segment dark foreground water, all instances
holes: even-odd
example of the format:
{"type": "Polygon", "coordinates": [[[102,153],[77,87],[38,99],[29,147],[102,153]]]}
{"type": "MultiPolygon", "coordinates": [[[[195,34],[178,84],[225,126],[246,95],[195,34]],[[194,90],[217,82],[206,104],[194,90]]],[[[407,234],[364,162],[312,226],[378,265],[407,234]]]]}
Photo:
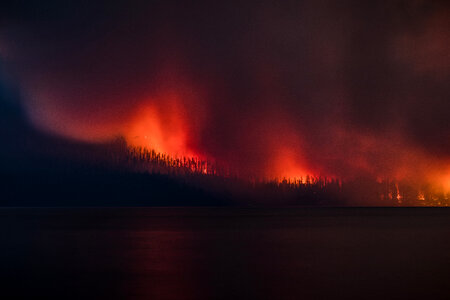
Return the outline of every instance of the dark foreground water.
{"type": "Polygon", "coordinates": [[[26,208],[0,209],[0,299],[22,298],[36,299],[40,296],[50,299],[254,299],[450,299],[450,209],[366,208],[338,209],[326,208],[258,209],[218,208],[78,208],[72,209],[26,208]]]}

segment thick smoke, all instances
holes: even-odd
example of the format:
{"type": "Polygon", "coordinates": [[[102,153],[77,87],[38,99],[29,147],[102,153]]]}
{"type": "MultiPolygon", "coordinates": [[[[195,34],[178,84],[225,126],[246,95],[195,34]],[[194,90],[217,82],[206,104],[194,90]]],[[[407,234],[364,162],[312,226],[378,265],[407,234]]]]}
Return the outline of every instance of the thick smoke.
{"type": "Polygon", "coordinates": [[[325,1],[251,1],[192,3],[179,3],[168,1],[81,1],[16,1],[13,6],[1,9],[0,55],[22,87],[29,117],[40,128],[72,138],[97,141],[124,134],[130,143],[145,144],[147,138],[156,149],[174,154],[198,155],[226,162],[244,173],[266,176],[299,176],[309,173],[348,178],[357,176],[426,178],[432,180],[449,181],[450,143],[450,56],[450,6],[444,1],[325,1]]]}

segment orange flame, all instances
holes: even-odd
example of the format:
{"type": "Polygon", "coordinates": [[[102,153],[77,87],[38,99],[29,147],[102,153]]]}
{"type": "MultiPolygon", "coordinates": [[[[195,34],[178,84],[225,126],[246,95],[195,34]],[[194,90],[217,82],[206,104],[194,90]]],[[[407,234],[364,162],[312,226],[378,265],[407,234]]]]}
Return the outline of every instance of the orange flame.
{"type": "Polygon", "coordinates": [[[269,171],[269,176],[273,175],[279,179],[284,179],[282,178],[290,179],[294,179],[299,180],[300,178],[304,178],[308,175],[314,175],[302,166],[298,161],[299,157],[298,156],[293,149],[286,148],[282,148],[278,153],[274,159],[273,164],[269,171]]]}
{"type": "Polygon", "coordinates": [[[195,156],[195,154],[190,148],[188,144],[188,129],[189,125],[185,117],[182,102],[177,94],[173,93],[151,99],[139,107],[136,113],[132,118],[125,133],[125,137],[130,145],[140,147],[147,148],[176,157],[183,156],[195,156]]]}

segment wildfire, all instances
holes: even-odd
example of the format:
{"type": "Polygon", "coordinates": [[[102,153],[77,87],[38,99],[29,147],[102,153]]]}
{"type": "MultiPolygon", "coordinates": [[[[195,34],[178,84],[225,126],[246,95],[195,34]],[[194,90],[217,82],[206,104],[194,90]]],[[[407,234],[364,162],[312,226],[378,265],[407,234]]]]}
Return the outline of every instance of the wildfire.
{"type": "Polygon", "coordinates": [[[273,163],[268,172],[269,177],[274,176],[281,181],[283,178],[297,180],[305,177],[312,174],[301,165],[298,161],[299,158],[293,150],[288,148],[282,148],[278,153],[274,159],[273,163]]]}
{"type": "Polygon", "coordinates": [[[177,108],[177,98],[169,97],[164,101],[157,101],[144,105],[131,120],[129,127],[125,134],[128,143],[133,146],[142,147],[153,149],[158,152],[168,154],[172,156],[195,156],[188,146],[188,138],[186,130],[187,125],[184,120],[182,114],[177,108]],[[154,103],[165,103],[164,108],[154,103]]]}
{"type": "Polygon", "coordinates": [[[200,158],[200,155],[194,149],[192,143],[193,135],[197,134],[203,117],[202,113],[195,110],[199,107],[195,104],[200,102],[199,89],[194,88],[194,84],[189,84],[178,76],[170,75],[172,76],[161,76],[160,88],[142,99],[134,111],[130,116],[129,120],[124,126],[123,134],[127,142],[131,146],[145,148],[174,157],[193,157],[200,158]]]}
{"type": "Polygon", "coordinates": [[[442,182],[443,180],[442,186],[443,184],[444,189],[446,192],[450,192],[450,170],[447,175],[443,177],[443,178],[442,182]]]}

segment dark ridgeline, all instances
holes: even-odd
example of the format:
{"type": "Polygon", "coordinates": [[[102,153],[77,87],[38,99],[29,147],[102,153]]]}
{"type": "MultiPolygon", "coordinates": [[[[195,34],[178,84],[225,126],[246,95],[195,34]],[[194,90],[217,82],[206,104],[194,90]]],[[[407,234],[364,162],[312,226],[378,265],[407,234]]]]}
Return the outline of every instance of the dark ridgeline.
{"type": "Polygon", "coordinates": [[[307,176],[303,178],[285,178],[269,180],[254,178],[241,178],[238,172],[215,162],[186,157],[176,158],[147,149],[129,147],[122,137],[111,142],[102,144],[86,144],[42,134],[34,130],[20,118],[12,118],[11,110],[21,110],[3,102],[1,112],[5,116],[1,134],[6,143],[1,147],[0,154],[0,206],[165,206],[180,205],[184,206],[247,205],[328,205],[334,206],[347,205],[448,205],[449,195],[435,190],[430,186],[418,186],[410,183],[385,180],[380,182],[370,178],[361,178],[350,181],[344,181],[333,178],[307,176]]]}
{"type": "Polygon", "coordinates": [[[449,206],[450,194],[441,189],[437,189],[429,184],[386,179],[376,180],[371,177],[361,177],[344,181],[337,178],[318,177],[308,175],[304,178],[275,178],[271,180],[252,178],[241,179],[238,172],[209,161],[204,161],[194,158],[176,158],[143,148],[133,148],[127,147],[125,141],[121,140],[123,157],[119,161],[125,162],[127,168],[150,173],[166,174],[178,177],[185,177],[196,178],[190,183],[194,183],[201,187],[207,187],[211,181],[218,181],[226,187],[231,182],[233,186],[228,186],[230,191],[236,191],[235,187],[245,182],[244,186],[251,192],[246,195],[249,199],[256,195],[255,200],[274,204],[281,203],[317,205],[367,205],[396,206],[449,206]]]}
{"type": "Polygon", "coordinates": [[[242,205],[313,205],[331,206],[352,205],[410,206],[434,205],[448,206],[449,194],[440,193],[427,186],[417,186],[411,183],[386,180],[380,182],[370,178],[362,178],[344,181],[334,178],[307,176],[303,178],[285,178],[269,180],[254,178],[241,178],[237,172],[214,162],[186,157],[176,158],[144,148],[130,148],[122,137],[112,142],[99,145],[80,144],[76,142],[35,134],[24,144],[27,149],[34,149],[30,154],[24,150],[22,155],[11,160],[2,169],[2,200],[0,205],[7,206],[191,206],[242,205]]]}
{"type": "Polygon", "coordinates": [[[0,205],[7,206],[123,206],[222,205],[277,205],[294,204],[313,205],[326,204],[340,205],[339,195],[340,181],[309,177],[297,180],[286,179],[279,181],[244,180],[227,168],[218,166],[212,162],[191,158],[176,159],[166,155],[143,149],[129,148],[121,137],[113,142],[100,145],[87,145],[45,136],[27,142],[26,147],[33,150],[9,161],[8,166],[2,163],[1,174],[1,188],[2,198],[0,205]],[[38,141],[35,147],[31,145],[38,141]]]}
{"type": "Polygon", "coordinates": [[[187,157],[175,158],[165,154],[142,148],[129,147],[122,137],[111,142],[102,144],[91,144],[81,143],[41,133],[28,124],[17,99],[17,91],[0,85],[0,139],[5,142],[0,146],[0,206],[164,206],[181,205],[185,206],[206,205],[338,205],[435,205],[448,206],[450,195],[434,189],[430,186],[389,180],[377,181],[371,178],[360,178],[350,181],[344,181],[333,178],[307,176],[303,178],[284,178],[269,180],[255,178],[241,178],[238,171],[216,162],[187,157]]]}

